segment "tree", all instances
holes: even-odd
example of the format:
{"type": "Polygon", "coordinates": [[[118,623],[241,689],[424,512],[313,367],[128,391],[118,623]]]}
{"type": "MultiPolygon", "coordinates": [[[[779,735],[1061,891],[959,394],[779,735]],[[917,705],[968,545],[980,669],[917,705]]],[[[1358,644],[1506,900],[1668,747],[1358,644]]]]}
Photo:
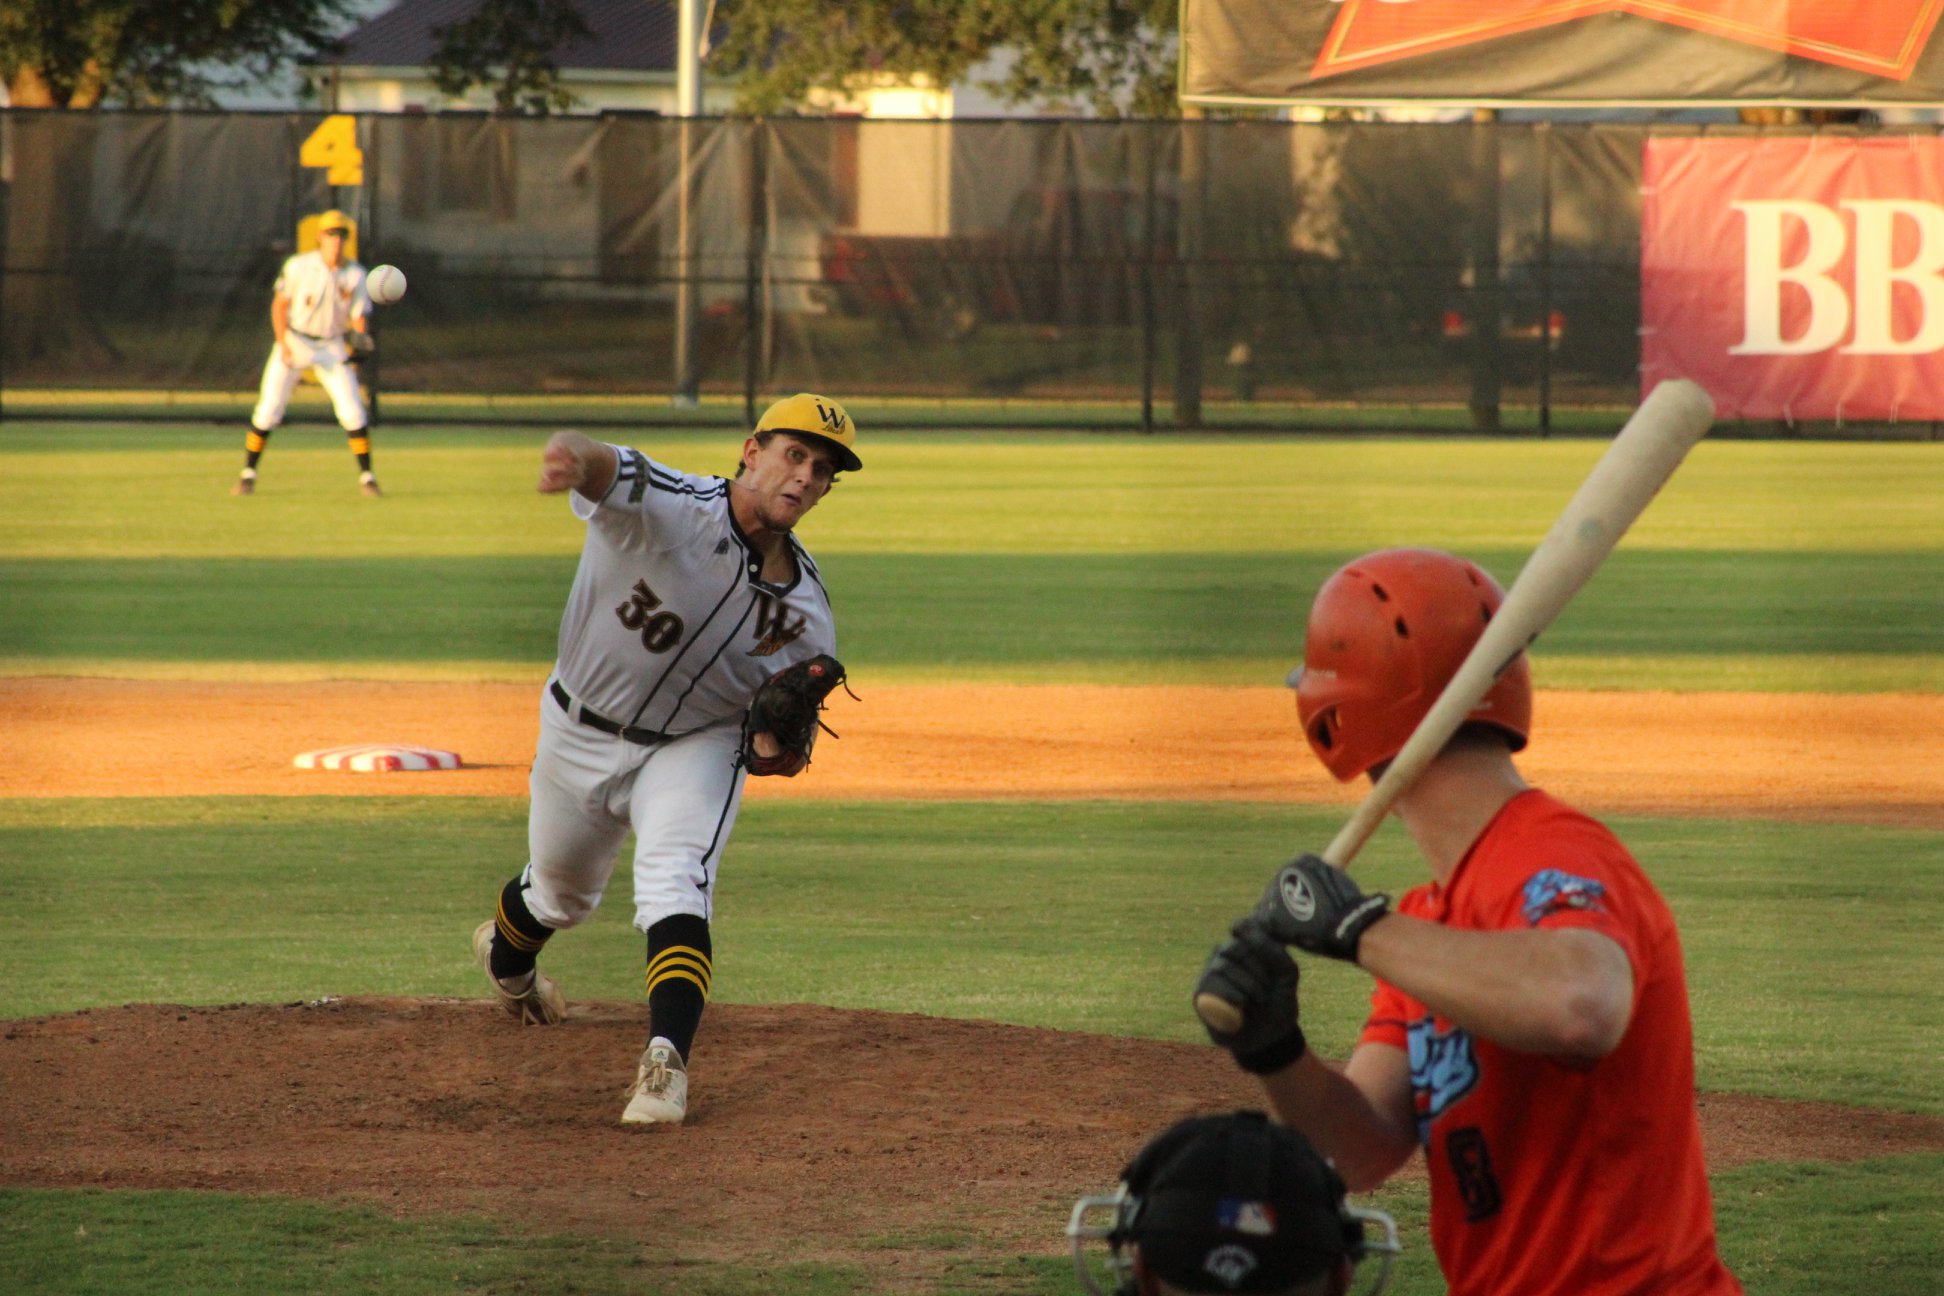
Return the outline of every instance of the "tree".
{"type": "Polygon", "coordinates": [[[0,68],[15,106],[87,109],[109,104],[143,107],[174,105],[211,107],[215,91],[264,79],[294,59],[327,47],[347,12],[350,0],[0,0],[0,68]]]}
{"type": "Polygon", "coordinates": [[[862,89],[877,79],[923,77],[939,87],[961,82],[990,55],[1001,50],[1015,56],[1008,72],[988,87],[1013,102],[1082,107],[1102,116],[1172,116],[1178,112],[1174,88],[1179,0],[853,0],[838,6],[822,0],[718,0],[717,19],[725,34],[709,58],[711,72],[739,76],[739,108],[750,113],[772,113],[800,106],[812,88],[862,89]]]}
{"type": "MultiPolygon", "coordinates": [[[[327,47],[349,0],[0,0],[0,72],[15,107],[84,110],[110,104],[142,107],[174,105],[210,106],[215,90],[269,77],[293,59],[327,47]]],[[[50,273],[5,276],[5,311],[9,318],[33,320],[35,328],[5,330],[6,359],[12,363],[46,354],[65,354],[104,368],[115,362],[115,348],[80,304],[73,282],[71,249],[79,238],[93,183],[90,141],[95,119],[84,115],[73,120],[18,120],[10,138],[7,251],[11,263],[46,268],[50,273]]]]}
{"type": "MultiPolygon", "coordinates": [[[[844,0],[715,0],[712,27],[719,38],[706,63],[710,73],[739,80],[738,110],[755,115],[800,109],[813,89],[860,90],[883,78],[925,78],[938,87],[961,82],[993,52],[1004,50],[1015,56],[1004,76],[988,87],[1009,100],[1089,110],[1103,116],[1174,116],[1178,0],[844,0]]],[[[501,111],[543,112],[572,104],[572,96],[560,87],[554,59],[563,43],[590,35],[572,0],[483,0],[472,16],[435,31],[442,44],[430,68],[441,91],[456,96],[475,85],[491,85],[501,111]]],[[[644,4],[678,4],[682,0],[640,0],[644,4]]]]}
{"type": "Polygon", "coordinates": [[[1177,92],[1179,0],[1069,0],[1065,3],[1028,6],[1039,11],[1029,24],[1012,33],[1008,42],[1020,56],[1007,77],[996,88],[1015,103],[1074,98],[1101,116],[1173,117],[1180,114],[1177,92]]]}
{"type": "Polygon", "coordinates": [[[576,99],[559,81],[555,56],[564,44],[594,35],[571,0],[484,0],[472,14],[431,31],[440,44],[429,69],[440,92],[458,98],[474,85],[491,85],[498,111],[540,115],[572,106],[576,99]]]}

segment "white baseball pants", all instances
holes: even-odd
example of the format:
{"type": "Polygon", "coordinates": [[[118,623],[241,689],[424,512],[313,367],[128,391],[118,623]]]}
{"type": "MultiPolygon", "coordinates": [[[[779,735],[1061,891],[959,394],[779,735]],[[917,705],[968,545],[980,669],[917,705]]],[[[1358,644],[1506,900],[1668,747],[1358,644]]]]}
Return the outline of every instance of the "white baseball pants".
{"type": "Polygon", "coordinates": [[[645,933],[654,922],[679,913],[711,918],[717,869],[738,812],[745,775],[736,762],[741,743],[741,724],[731,719],[654,747],[632,743],[575,721],[543,690],[541,697],[540,735],[530,779],[529,863],[523,877],[527,908],[546,926],[564,930],[585,921],[599,904],[614,869],[620,844],[631,827],[634,832],[635,927],[645,933]]]}
{"type": "Polygon", "coordinates": [[[316,343],[291,331],[285,335],[293,358],[286,364],[280,347],[273,343],[263,371],[260,394],[250,422],[260,431],[271,431],[281,424],[296,386],[307,368],[315,368],[320,384],[331,399],[337,420],[347,433],[360,431],[368,424],[355,369],[347,362],[348,348],[342,339],[316,343]]]}

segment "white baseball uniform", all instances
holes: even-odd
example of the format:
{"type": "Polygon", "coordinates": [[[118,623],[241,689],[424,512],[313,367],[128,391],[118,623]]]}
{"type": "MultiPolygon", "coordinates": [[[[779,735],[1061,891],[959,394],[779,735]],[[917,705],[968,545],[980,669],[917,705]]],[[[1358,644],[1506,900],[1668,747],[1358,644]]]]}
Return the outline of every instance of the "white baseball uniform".
{"type": "Polygon", "coordinates": [[[521,879],[532,915],[548,927],[564,930],[585,920],[600,901],[627,831],[635,831],[635,926],[644,932],[661,919],[680,914],[711,917],[716,870],[737,814],[745,776],[740,761],[742,719],[757,688],[775,671],[835,648],[834,616],[816,565],[793,535],[796,578],[783,587],[762,582],[763,560],[732,517],[727,479],[686,474],[654,462],[635,449],[616,446],[617,478],[598,505],[571,491],[573,512],[588,523],[583,550],[561,623],[557,663],[541,699],[540,735],[530,780],[529,863],[521,879]]]}
{"type": "Polygon", "coordinates": [[[274,292],[289,301],[289,319],[286,338],[292,357],[287,363],[279,346],[273,342],[262,376],[260,395],[250,422],[265,433],[281,425],[292,393],[306,369],[315,368],[320,384],[331,398],[338,422],[349,433],[365,428],[367,415],[343,335],[353,322],[366,316],[370,308],[363,267],[355,261],[342,261],[335,270],[326,265],[319,252],[297,254],[284,261],[274,292]]]}

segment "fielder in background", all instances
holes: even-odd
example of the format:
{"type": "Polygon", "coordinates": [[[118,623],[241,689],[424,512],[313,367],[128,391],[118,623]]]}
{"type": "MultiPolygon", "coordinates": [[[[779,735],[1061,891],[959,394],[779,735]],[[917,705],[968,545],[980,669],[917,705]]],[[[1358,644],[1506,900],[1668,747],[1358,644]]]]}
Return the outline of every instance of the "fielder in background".
{"type": "Polygon", "coordinates": [[[345,213],[333,208],[318,217],[318,249],[289,257],[283,264],[272,294],[271,319],[275,340],[265,363],[258,402],[252,414],[244,467],[231,493],[250,496],[255,490],[258,464],[270,435],[283,421],[291,396],[306,369],[312,369],[331,400],[337,420],[345,430],[358,465],[362,494],[375,499],[382,494],[372,470],[367,414],[351,358],[353,346],[368,347],[369,300],[366,292],[364,267],[346,257],[345,246],[353,225],[345,213]]]}
{"type": "Polygon", "coordinates": [[[1273,1296],[1346,1296],[1360,1263],[1374,1254],[1379,1260],[1360,1296],[1377,1296],[1398,1247],[1394,1222],[1383,1212],[1349,1206],[1343,1180],[1302,1135],[1253,1111],[1188,1118],[1158,1135],[1129,1162],[1114,1195],[1083,1197],[1074,1207],[1067,1231],[1079,1280],[1095,1296],[1175,1296],[1179,1293],[1264,1293],[1273,1296]],[[1103,1240],[1108,1248],[1105,1267],[1115,1285],[1110,1295],[1098,1283],[1088,1244],[1103,1240]],[[1089,1225],[1088,1216],[1105,1212],[1108,1222],[1089,1225]]]}
{"type": "Polygon", "coordinates": [[[765,734],[746,734],[744,718],[771,677],[816,670],[828,686],[837,682],[833,612],[818,569],[792,530],[846,471],[860,470],[854,423],[835,401],[805,393],[775,402],[744,442],[735,479],[679,473],[627,447],[598,443],[576,432],[556,433],[542,451],[541,492],[567,492],[574,514],[589,525],[561,624],[557,664],[540,699],[540,734],[530,780],[529,862],[500,892],[496,914],[473,933],[473,949],[502,1005],[525,1023],[556,1024],[565,1014],[565,998],[535,962],[548,938],[587,919],[603,897],[623,838],[633,829],[635,926],[645,934],[650,1035],[621,1121],[633,1125],[679,1124],[687,1111],[687,1065],[712,981],[711,917],[720,860],[736,818],[747,772],[794,774],[808,755],[779,756],[765,734]]]}
{"type": "MultiPolygon", "coordinates": [[[[1263,1082],[1274,1111],[1330,1157],[1354,1191],[1380,1185],[1422,1148],[1430,1175],[1430,1231],[1451,1296],[1728,1296],[1742,1290],[1719,1256],[1696,1107],[1691,1019],[1679,936],[1670,910],[1629,852],[1604,826],[1525,783],[1511,757],[1527,745],[1533,704],[1529,663],[1518,656],[1394,809],[1428,864],[1432,880],[1407,892],[1395,908],[1310,854],[1282,867],[1253,911],[1213,955],[1197,988],[1243,1009],[1238,1030],[1210,1034],[1263,1082]],[[1298,969],[1286,947],[1355,963],[1376,978],[1371,1010],[1347,1065],[1338,1071],[1309,1051],[1299,1022],[1298,969]]],[[[1471,562],[1439,551],[1400,548],[1367,555],[1343,567],[1320,588],[1309,616],[1304,664],[1292,677],[1302,729],[1316,755],[1340,781],[1381,774],[1450,680],[1503,598],[1497,582],[1471,562]]]]}

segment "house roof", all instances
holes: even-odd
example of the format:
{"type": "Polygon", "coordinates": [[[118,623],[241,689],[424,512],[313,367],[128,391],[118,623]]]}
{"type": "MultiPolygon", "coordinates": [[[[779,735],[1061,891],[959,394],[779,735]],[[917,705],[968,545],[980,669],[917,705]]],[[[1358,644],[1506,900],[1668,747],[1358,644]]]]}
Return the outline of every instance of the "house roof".
{"type": "MultiPolygon", "coordinates": [[[[680,16],[673,0],[572,0],[592,37],[571,39],[556,51],[553,59],[560,70],[673,71],[680,16]]],[[[440,43],[432,32],[474,15],[484,0],[404,0],[343,36],[336,51],[317,56],[320,65],[386,67],[423,67],[431,62],[440,43]]]]}

